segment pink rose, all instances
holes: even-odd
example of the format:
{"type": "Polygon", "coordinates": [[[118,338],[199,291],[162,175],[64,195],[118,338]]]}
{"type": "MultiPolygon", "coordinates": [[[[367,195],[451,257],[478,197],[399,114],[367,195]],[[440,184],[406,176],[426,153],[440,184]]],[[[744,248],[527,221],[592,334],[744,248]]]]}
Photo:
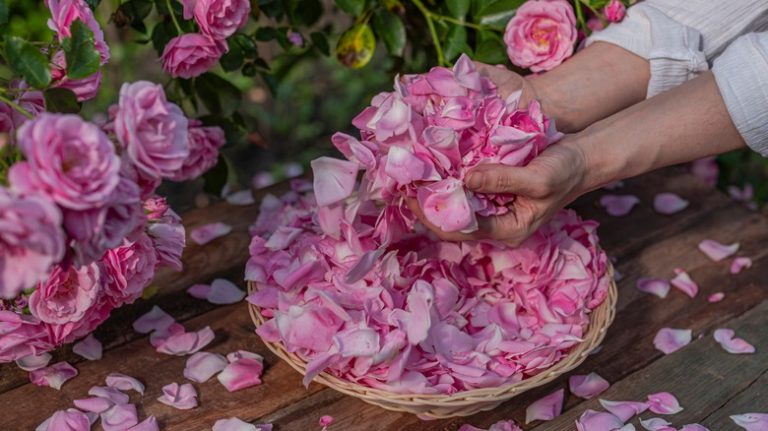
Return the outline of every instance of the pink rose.
{"type": "Polygon", "coordinates": [[[127,159],[136,167],[139,172],[153,178],[173,176],[181,167],[189,155],[188,121],[179,107],[167,101],[162,86],[145,81],[130,84],[124,84],[120,93],[119,108],[115,115],[114,128],[117,138],[124,148],[127,159]]]}
{"type": "Polygon", "coordinates": [[[5,310],[0,309],[0,363],[13,361],[31,355],[36,355],[53,349],[54,346],[50,343],[48,335],[45,326],[39,320],[34,317],[29,315],[19,314],[13,311],[5,310]]]}
{"type": "Polygon", "coordinates": [[[105,272],[105,282],[107,295],[112,298],[117,306],[127,303],[131,303],[140,297],[143,291],[154,277],[157,257],[152,240],[144,233],[140,233],[134,241],[125,239],[121,246],[107,251],[102,261],[105,272]]]}
{"type": "Polygon", "coordinates": [[[209,35],[217,40],[223,40],[229,37],[246,24],[250,13],[251,8],[249,0],[197,0],[194,9],[194,17],[202,32],[209,35]]]}
{"type": "Polygon", "coordinates": [[[161,58],[164,71],[175,78],[189,79],[200,75],[212,68],[225,52],[226,42],[218,42],[208,35],[193,33],[187,33],[174,38],[166,45],[161,58]]]}
{"type": "Polygon", "coordinates": [[[69,89],[75,93],[78,101],[82,102],[94,98],[97,94],[101,84],[102,78],[102,74],[101,70],[85,78],[77,80],[71,80],[66,75],[66,61],[63,51],[59,51],[53,57],[51,70],[52,78],[52,87],[69,89]]]}
{"type": "Polygon", "coordinates": [[[520,7],[507,25],[504,36],[508,55],[513,64],[537,72],[549,70],[557,66],[573,54],[577,33],[574,14],[571,6],[566,0],[529,0],[520,7]]]}
{"type": "Polygon", "coordinates": [[[62,259],[65,251],[65,238],[61,226],[61,213],[54,204],[40,196],[17,196],[4,188],[0,188],[0,224],[5,227],[0,230],[0,298],[14,298],[21,291],[46,278],[52,265],[62,259]]]}
{"type": "Polygon", "coordinates": [[[9,172],[9,181],[13,188],[25,194],[41,193],[63,207],[75,210],[84,210],[105,204],[118,183],[119,179],[120,160],[115,153],[113,145],[102,131],[96,126],[82,120],[79,116],[43,113],[20,127],[17,134],[17,143],[26,160],[13,165],[9,172]]]}
{"type": "Polygon", "coordinates": [[[626,8],[624,4],[619,0],[611,0],[608,5],[604,8],[604,12],[606,19],[610,22],[618,22],[622,21],[624,17],[626,12],[626,8]]]}
{"type": "Polygon", "coordinates": [[[153,242],[158,255],[158,264],[166,266],[181,272],[183,266],[181,260],[182,253],[185,246],[186,236],[184,227],[181,223],[181,219],[171,208],[166,205],[164,214],[160,214],[152,209],[158,209],[165,202],[158,202],[158,198],[145,201],[145,208],[150,208],[151,215],[148,221],[146,229],[153,242]]]}
{"type": "Polygon", "coordinates": [[[91,264],[78,269],[73,266],[56,266],[53,270],[50,277],[44,282],[38,284],[37,288],[29,298],[29,305],[32,315],[46,323],[60,325],[76,323],[85,317],[90,308],[96,304],[96,300],[102,288],[102,276],[99,267],[95,264],[91,264]]]}
{"type": "Polygon", "coordinates": [[[167,199],[159,196],[155,196],[144,201],[144,209],[149,220],[154,221],[161,219],[170,208],[169,204],[167,203],[167,199]]]}
{"type": "Polygon", "coordinates": [[[218,162],[219,150],[226,142],[224,130],[219,127],[204,127],[199,120],[189,120],[189,134],[190,154],[184,163],[181,169],[171,179],[175,181],[183,181],[196,178],[214,166],[218,162]]]}
{"type": "Polygon", "coordinates": [[[49,28],[57,33],[59,41],[71,36],[70,28],[73,22],[79,19],[93,32],[96,48],[99,52],[101,57],[101,64],[105,64],[109,59],[110,55],[108,46],[105,41],[104,34],[93,13],[84,0],[46,0],[45,2],[51,13],[51,17],[48,21],[49,28]]]}

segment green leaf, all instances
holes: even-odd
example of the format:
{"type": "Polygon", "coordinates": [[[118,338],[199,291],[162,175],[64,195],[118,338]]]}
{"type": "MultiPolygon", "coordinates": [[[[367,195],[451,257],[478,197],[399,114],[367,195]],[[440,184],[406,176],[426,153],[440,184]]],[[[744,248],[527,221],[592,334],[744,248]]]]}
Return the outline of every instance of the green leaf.
{"type": "Polygon", "coordinates": [[[38,88],[44,88],[48,86],[51,80],[51,75],[48,60],[40,50],[23,39],[15,36],[11,36],[6,41],[6,57],[11,68],[20,75],[32,86],[38,88]]]}
{"type": "Polygon", "coordinates": [[[282,18],[285,13],[285,5],[283,0],[259,0],[259,9],[265,13],[269,17],[274,18],[278,21],[282,19],[282,18]]]}
{"type": "Polygon", "coordinates": [[[354,69],[361,68],[368,64],[373,56],[376,45],[376,40],[371,27],[364,23],[360,23],[354,25],[345,31],[339,38],[336,48],[336,55],[339,62],[346,66],[354,69]]]}
{"type": "Polygon", "coordinates": [[[258,71],[256,67],[253,63],[246,63],[243,67],[241,71],[241,73],[245,76],[249,77],[253,77],[257,75],[258,71]]]}
{"type": "Polygon", "coordinates": [[[447,61],[451,61],[458,57],[461,53],[469,53],[470,50],[467,44],[467,34],[466,29],[462,26],[452,25],[449,30],[446,36],[444,46],[444,55],[447,61]]]}
{"type": "Polygon", "coordinates": [[[310,34],[310,38],[313,44],[323,55],[328,56],[330,55],[330,48],[329,43],[327,37],[324,33],[320,32],[314,32],[310,34]]]}
{"type": "Polygon", "coordinates": [[[243,57],[247,59],[254,59],[258,57],[258,50],[256,45],[253,40],[249,37],[243,34],[238,33],[231,37],[230,41],[239,46],[243,54],[243,57]]]}
{"type": "Polygon", "coordinates": [[[172,22],[164,21],[157,24],[153,29],[151,36],[152,43],[158,55],[162,55],[165,47],[172,38],[176,36],[176,30],[172,22]]]}
{"type": "Polygon", "coordinates": [[[475,52],[474,59],[478,61],[490,64],[500,64],[507,61],[506,51],[506,47],[501,38],[497,33],[490,31],[480,31],[478,34],[475,52]]]}
{"type": "Polygon", "coordinates": [[[8,23],[9,19],[9,13],[8,0],[0,0],[0,25],[2,25],[8,23]]]}
{"type": "Polygon", "coordinates": [[[224,70],[228,72],[236,71],[241,68],[244,62],[244,58],[242,50],[238,43],[229,43],[229,51],[224,54],[220,59],[219,62],[224,70]]]}
{"type": "Polygon", "coordinates": [[[273,40],[278,38],[280,33],[276,28],[272,27],[259,27],[254,34],[254,38],[258,41],[264,42],[273,40]]]}
{"type": "Polygon", "coordinates": [[[67,76],[71,79],[75,80],[85,78],[97,72],[100,66],[100,56],[98,51],[96,50],[93,32],[88,28],[84,22],[78,19],[70,26],[71,37],[65,38],[62,43],[62,47],[65,54],[67,69],[67,76]]]}
{"type": "Polygon", "coordinates": [[[210,113],[214,115],[227,116],[235,112],[239,107],[241,100],[241,95],[240,90],[227,80],[209,72],[196,78],[194,83],[196,92],[198,96],[210,113]]]}
{"type": "Polygon", "coordinates": [[[449,12],[452,17],[459,19],[463,19],[466,15],[469,10],[470,6],[470,0],[446,0],[446,5],[449,12]]]}
{"type": "Polygon", "coordinates": [[[323,7],[319,0],[291,0],[290,5],[290,16],[292,24],[296,26],[305,26],[309,27],[317,22],[323,13],[323,7]]]}
{"type": "Polygon", "coordinates": [[[366,0],[335,0],[336,5],[339,9],[348,14],[352,15],[356,17],[361,15],[366,5],[366,0]]]}
{"type": "Polygon", "coordinates": [[[385,9],[380,9],[374,15],[372,23],[374,31],[383,42],[389,53],[394,56],[402,57],[406,43],[406,30],[401,18],[385,9]]]}
{"type": "Polygon", "coordinates": [[[129,0],[121,4],[116,11],[113,20],[120,25],[130,24],[135,29],[144,33],[146,32],[146,27],[143,20],[151,13],[153,6],[153,2],[150,0],[129,0]]]}
{"type": "Polygon", "coordinates": [[[100,5],[101,1],[102,0],[85,0],[86,4],[92,9],[95,9],[100,5]]]}
{"type": "Polygon", "coordinates": [[[516,10],[527,0],[478,0],[474,14],[475,18],[479,18],[479,23],[485,25],[490,26],[496,29],[503,30],[510,18],[515,15],[516,10]]]}
{"type": "Polygon", "coordinates": [[[219,196],[222,190],[227,183],[227,180],[229,176],[229,167],[223,155],[220,154],[217,164],[203,175],[204,182],[204,186],[203,188],[206,193],[219,196]]]}
{"type": "Polygon", "coordinates": [[[46,105],[46,110],[55,113],[77,113],[81,110],[81,105],[77,100],[77,98],[74,92],[68,89],[62,88],[49,88],[43,92],[46,105]]]}

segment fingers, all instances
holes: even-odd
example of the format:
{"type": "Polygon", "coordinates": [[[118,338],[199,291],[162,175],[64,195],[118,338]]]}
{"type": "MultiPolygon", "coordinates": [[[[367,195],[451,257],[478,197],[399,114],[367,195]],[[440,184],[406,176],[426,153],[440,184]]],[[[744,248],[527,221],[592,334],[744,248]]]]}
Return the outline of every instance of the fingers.
{"type": "Polygon", "coordinates": [[[514,167],[498,164],[484,164],[476,167],[471,170],[465,179],[466,186],[471,190],[482,193],[506,193],[519,194],[534,198],[542,198],[550,195],[552,191],[548,179],[536,174],[526,167],[514,167]]]}

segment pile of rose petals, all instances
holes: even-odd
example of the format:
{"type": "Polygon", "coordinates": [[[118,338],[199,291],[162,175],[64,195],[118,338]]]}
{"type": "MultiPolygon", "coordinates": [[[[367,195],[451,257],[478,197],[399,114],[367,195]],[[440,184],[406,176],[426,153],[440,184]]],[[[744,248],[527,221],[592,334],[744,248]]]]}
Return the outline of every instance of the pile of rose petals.
{"type": "Polygon", "coordinates": [[[552,367],[581,341],[589,324],[589,312],[603,302],[611,279],[606,271],[607,257],[599,248],[595,222],[583,221],[571,211],[561,212],[517,249],[490,242],[441,242],[413,220],[407,220],[396,234],[377,235],[377,230],[394,228],[380,221],[396,218],[397,207],[380,207],[358,194],[333,207],[318,207],[307,183],[295,180],[293,190],[278,199],[272,195],[264,199],[259,217],[252,229],[251,256],[246,267],[246,279],[256,283],[256,291],[247,298],[268,320],[256,330],[265,341],[278,343],[308,362],[305,384],[322,371],[359,384],[399,393],[453,393],[474,388],[493,387],[522,380],[552,367]]]}
{"type": "Polygon", "coordinates": [[[359,193],[392,207],[389,218],[397,222],[407,210],[404,197],[416,199],[430,222],[445,231],[471,232],[477,229],[477,216],[499,215],[509,211],[507,206],[515,197],[511,195],[474,194],[463,186],[464,177],[476,165],[489,163],[516,166],[525,165],[562,136],[555,130],[554,123],[544,115],[538,102],[534,101],[524,108],[519,105],[520,92],[504,101],[489,78],[481,76],[468,56],[462,56],[452,69],[437,66],[425,74],[400,76],[395,81],[394,91],[381,93],[351,123],[360,130],[360,139],[343,133],[336,133],[331,140],[347,160],[322,157],[312,162],[318,206],[329,207],[347,197],[353,192],[358,170],[365,170],[359,193]]]}

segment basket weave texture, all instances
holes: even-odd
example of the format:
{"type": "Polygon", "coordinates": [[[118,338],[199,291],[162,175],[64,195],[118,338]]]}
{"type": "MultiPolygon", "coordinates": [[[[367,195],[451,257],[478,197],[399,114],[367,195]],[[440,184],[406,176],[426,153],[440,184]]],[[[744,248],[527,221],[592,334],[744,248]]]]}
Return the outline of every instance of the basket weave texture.
{"type": "MultiPolygon", "coordinates": [[[[615,316],[618,291],[613,275],[613,270],[609,263],[607,274],[611,279],[606,299],[590,313],[590,323],[583,341],[579,344],[562,360],[541,373],[518,382],[508,384],[498,387],[468,390],[449,395],[398,394],[365,386],[344,380],[324,372],[315,377],[314,381],[345,394],[389,410],[412,413],[426,419],[436,419],[471,415],[481,411],[492,410],[502,403],[526,391],[546,384],[579,366],[586,358],[590,352],[600,345],[615,316]]],[[[304,376],[307,363],[296,355],[287,351],[281,343],[264,342],[271,351],[304,376]]],[[[248,304],[250,314],[257,327],[264,323],[266,319],[260,314],[258,307],[248,304]]],[[[255,284],[248,282],[249,294],[255,290],[255,284]]]]}

